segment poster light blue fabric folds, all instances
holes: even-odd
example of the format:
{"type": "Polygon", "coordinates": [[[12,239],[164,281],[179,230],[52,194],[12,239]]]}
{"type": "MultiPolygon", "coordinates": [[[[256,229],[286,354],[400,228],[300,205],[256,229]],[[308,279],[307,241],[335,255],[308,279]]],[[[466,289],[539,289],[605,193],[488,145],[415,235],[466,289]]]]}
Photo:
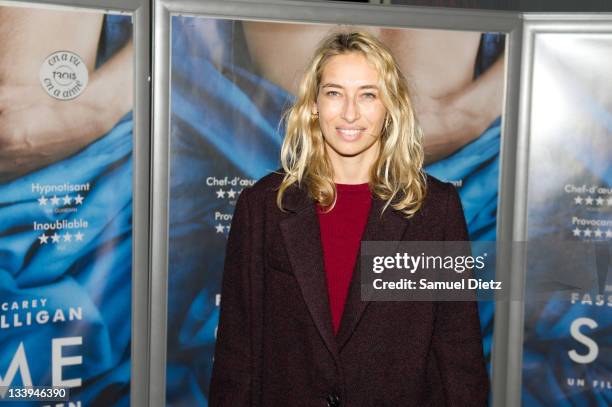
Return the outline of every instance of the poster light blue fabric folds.
{"type": "MultiPolygon", "coordinates": [[[[83,389],[71,391],[71,399],[94,402],[97,398],[104,398],[104,391],[111,391],[128,396],[129,374],[131,290],[131,240],[132,122],[130,114],[105,136],[76,155],[29,174],[10,183],[0,186],[0,217],[2,224],[0,239],[0,303],[46,298],[45,308],[51,315],[48,323],[25,326],[27,308],[18,313],[24,326],[0,330],[0,340],[3,350],[0,354],[0,365],[6,370],[21,342],[24,346],[33,385],[50,385],[51,355],[51,342],[53,338],[82,337],[82,344],[64,351],[82,356],[82,366],[64,367],[63,378],[82,377],[83,389]],[[42,194],[32,191],[32,185],[54,185],[63,183],[91,185],[76,213],[70,211],[63,217],[46,215],[38,201],[42,194]],[[33,220],[39,223],[61,220],[75,221],[86,219],[89,227],[81,229],[84,236],[80,242],[71,242],[62,247],[49,243],[41,244],[38,238],[42,233],[32,229],[33,220]],[[68,321],[70,308],[81,308],[81,317],[68,321]],[[66,321],[51,322],[57,309],[65,314],[66,321]]],[[[8,312],[3,312],[7,317],[7,323],[13,324],[8,312]]],[[[127,405],[127,399],[116,405],[127,405]]],[[[29,309],[34,315],[39,309],[29,309]]]]}
{"type": "MultiPolygon", "coordinates": [[[[217,305],[227,232],[214,229],[224,225],[217,219],[224,214],[233,212],[233,202],[215,195],[216,190],[223,192],[224,187],[214,187],[207,184],[209,177],[223,178],[236,175],[242,179],[257,179],[279,168],[279,154],[283,131],[279,124],[279,118],[293,100],[293,96],[247,69],[248,63],[239,60],[248,52],[232,41],[235,35],[240,35],[240,24],[236,22],[177,16],[172,21],[171,139],[169,289],[168,296],[167,400],[169,406],[206,406],[219,309],[217,305]]],[[[495,240],[500,134],[500,119],[497,119],[481,136],[446,159],[428,167],[427,171],[437,177],[448,180],[462,180],[460,191],[472,240],[495,240]]],[[[480,306],[486,353],[490,354],[492,327],[493,303],[485,303],[480,306]]]]}

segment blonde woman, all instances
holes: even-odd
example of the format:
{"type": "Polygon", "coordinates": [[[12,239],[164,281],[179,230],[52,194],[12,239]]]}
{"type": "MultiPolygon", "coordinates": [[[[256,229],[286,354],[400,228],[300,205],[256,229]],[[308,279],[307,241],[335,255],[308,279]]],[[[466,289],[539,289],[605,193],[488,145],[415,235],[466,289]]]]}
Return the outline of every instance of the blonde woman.
{"type": "Polygon", "coordinates": [[[239,197],[229,237],[223,281],[221,311],[210,392],[210,406],[399,406],[486,405],[488,387],[476,304],[471,302],[369,302],[361,300],[358,256],[360,241],[440,240],[468,240],[460,201],[453,187],[424,174],[420,131],[414,115],[406,83],[390,51],[372,35],[362,32],[340,32],[326,37],[317,49],[300,84],[296,101],[286,116],[287,131],[281,153],[283,171],[266,176],[239,197]]]}

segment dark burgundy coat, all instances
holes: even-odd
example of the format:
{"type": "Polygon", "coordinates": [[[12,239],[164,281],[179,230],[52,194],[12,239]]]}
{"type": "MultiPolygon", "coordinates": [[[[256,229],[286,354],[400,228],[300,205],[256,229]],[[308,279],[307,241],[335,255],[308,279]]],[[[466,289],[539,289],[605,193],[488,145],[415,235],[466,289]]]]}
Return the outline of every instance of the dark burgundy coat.
{"type": "MultiPolygon", "coordinates": [[[[211,407],[344,406],[350,407],[451,406],[487,406],[488,380],[483,356],[477,306],[470,302],[365,302],[360,299],[360,266],[357,260],[338,334],[334,336],[328,299],[318,219],[313,202],[304,191],[295,187],[287,191],[284,201],[285,213],[276,206],[276,191],[283,176],[272,173],[240,195],[232,223],[227,249],[222,288],[221,310],[209,398],[211,407]]],[[[428,194],[422,209],[410,220],[390,207],[380,216],[384,202],[375,197],[362,240],[385,241],[468,240],[467,231],[460,200],[453,186],[428,176],[428,194]]]]}

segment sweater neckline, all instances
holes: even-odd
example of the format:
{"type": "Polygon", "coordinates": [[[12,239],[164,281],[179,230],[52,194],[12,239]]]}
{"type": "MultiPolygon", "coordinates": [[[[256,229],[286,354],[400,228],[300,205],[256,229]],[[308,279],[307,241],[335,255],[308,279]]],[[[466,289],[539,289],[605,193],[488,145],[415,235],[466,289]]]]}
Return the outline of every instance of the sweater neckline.
{"type": "Polygon", "coordinates": [[[369,185],[368,183],[356,184],[343,184],[337,183],[335,184],[337,192],[369,192],[369,185]]]}

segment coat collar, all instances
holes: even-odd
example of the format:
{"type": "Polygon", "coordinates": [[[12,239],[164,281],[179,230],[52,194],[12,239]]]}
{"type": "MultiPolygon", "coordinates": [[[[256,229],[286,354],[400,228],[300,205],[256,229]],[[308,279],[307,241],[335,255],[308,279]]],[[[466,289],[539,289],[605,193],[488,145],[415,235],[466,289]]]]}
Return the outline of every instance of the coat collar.
{"type": "MultiPolygon", "coordinates": [[[[324,342],[333,356],[339,360],[339,353],[350,338],[371,301],[361,301],[361,265],[359,252],[350,283],[346,302],[337,336],[334,337],[324,265],[319,223],[315,203],[304,189],[291,186],[286,192],[283,202],[284,209],[290,213],[280,224],[282,234],[294,274],[301,289],[304,299],[315,324],[324,342]]],[[[408,223],[402,214],[390,207],[382,212],[385,202],[374,196],[363,235],[361,241],[401,241],[408,223]]]]}

